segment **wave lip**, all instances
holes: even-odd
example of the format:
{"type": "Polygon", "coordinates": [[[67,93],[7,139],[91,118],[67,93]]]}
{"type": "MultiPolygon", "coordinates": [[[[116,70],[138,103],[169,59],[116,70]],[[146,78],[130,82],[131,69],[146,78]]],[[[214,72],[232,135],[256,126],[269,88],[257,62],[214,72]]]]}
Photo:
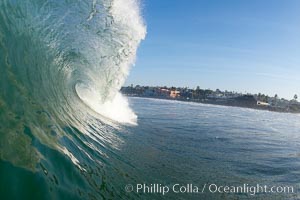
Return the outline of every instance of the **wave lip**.
{"type": "MultiPolygon", "coordinates": [[[[146,32],[146,28],[143,20],[140,14],[139,2],[136,0],[112,0],[110,6],[107,11],[110,20],[106,20],[105,28],[97,32],[101,37],[92,47],[97,51],[93,52],[89,52],[88,56],[95,60],[99,59],[99,63],[92,63],[91,67],[84,74],[84,79],[80,78],[80,84],[76,83],[75,88],[78,97],[90,108],[105,117],[121,123],[132,124],[137,124],[137,117],[129,107],[128,101],[121,95],[119,91],[129,73],[130,67],[134,64],[137,50],[139,43],[145,38],[146,32]]],[[[96,11],[92,11],[87,21],[97,20],[96,11]]],[[[97,8],[97,3],[94,2],[94,8],[97,8]]]]}

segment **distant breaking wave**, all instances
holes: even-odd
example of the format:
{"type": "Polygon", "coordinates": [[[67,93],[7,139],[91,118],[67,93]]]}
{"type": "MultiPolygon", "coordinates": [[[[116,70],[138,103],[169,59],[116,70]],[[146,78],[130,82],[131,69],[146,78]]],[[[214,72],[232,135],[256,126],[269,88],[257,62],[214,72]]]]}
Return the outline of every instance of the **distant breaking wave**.
{"type": "Polygon", "coordinates": [[[37,164],[42,159],[47,160],[47,155],[40,150],[46,146],[56,150],[69,157],[75,165],[84,171],[79,158],[85,156],[92,160],[96,160],[89,154],[87,149],[93,149],[101,154],[101,149],[95,148],[96,144],[104,147],[109,145],[115,148],[120,140],[111,130],[118,127],[118,123],[135,124],[137,117],[129,107],[126,99],[120,94],[119,90],[128,74],[131,66],[134,62],[138,45],[145,38],[146,30],[140,11],[139,1],[133,0],[21,0],[1,0],[0,5],[0,130],[1,137],[0,154],[1,159],[9,162],[16,166],[35,171],[37,164]],[[74,152],[75,147],[81,153],[78,157],[74,152]],[[70,143],[75,144],[74,148],[70,143]],[[83,139],[81,135],[85,135],[83,139]]]}

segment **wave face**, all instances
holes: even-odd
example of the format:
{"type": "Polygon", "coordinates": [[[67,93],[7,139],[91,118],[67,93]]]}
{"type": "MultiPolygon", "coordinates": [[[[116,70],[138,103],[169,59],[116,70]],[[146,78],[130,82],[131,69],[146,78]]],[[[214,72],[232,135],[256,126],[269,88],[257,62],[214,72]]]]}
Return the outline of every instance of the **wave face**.
{"type": "Polygon", "coordinates": [[[41,170],[45,172],[53,165],[49,155],[53,151],[65,156],[82,172],[88,171],[81,162],[100,163],[108,148],[117,148],[122,142],[115,132],[120,128],[120,123],[136,124],[136,115],[131,111],[125,98],[118,92],[128,74],[130,67],[134,62],[138,44],[145,38],[146,30],[140,12],[139,3],[135,0],[19,0],[1,0],[0,5],[0,138],[0,158],[14,166],[34,172],[41,170]]]}

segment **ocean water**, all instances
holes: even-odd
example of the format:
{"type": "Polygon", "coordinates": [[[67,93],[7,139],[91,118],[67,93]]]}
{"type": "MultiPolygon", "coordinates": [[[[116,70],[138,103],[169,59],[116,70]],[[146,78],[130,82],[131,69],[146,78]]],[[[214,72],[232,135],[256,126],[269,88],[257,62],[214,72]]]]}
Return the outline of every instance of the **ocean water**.
{"type": "MultiPolygon", "coordinates": [[[[36,148],[42,153],[43,157],[38,163],[33,171],[16,166],[10,162],[1,160],[0,165],[1,177],[0,181],[1,197],[5,199],[299,199],[297,194],[299,183],[300,164],[299,149],[299,134],[300,127],[298,115],[277,113],[240,108],[151,99],[135,98],[130,98],[128,102],[138,116],[137,125],[122,125],[106,128],[106,132],[94,139],[79,132],[80,130],[64,128],[69,137],[63,137],[60,141],[77,160],[77,165],[66,155],[39,142],[32,134],[28,128],[23,131],[32,136],[32,146],[36,148]],[[248,193],[230,194],[211,193],[207,190],[202,193],[179,193],[170,192],[166,194],[136,191],[137,184],[158,184],[171,187],[175,184],[185,185],[192,184],[199,186],[210,184],[236,186],[244,184],[254,185],[258,184],[272,186],[294,186],[294,194],[270,194],[260,193],[253,196],[248,193]],[[134,187],[134,191],[126,193],[126,187],[129,183],[134,187]]],[[[99,121],[94,123],[103,123],[99,121]]]]}
{"type": "Polygon", "coordinates": [[[163,100],[135,98],[130,98],[132,106],[139,117],[137,127],[129,128],[129,134],[126,138],[126,147],[122,150],[132,156],[130,160],[140,173],[139,182],[158,183],[171,186],[177,183],[183,185],[191,183],[200,187],[206,184],[213,184],[229,186],[237,186],[245,184],[253,185],[282,186],[293,186],[294,194],[280,193],[270,194],[261,192],[260,194],[253,195],[242,193],[230,195],[212,193],[207,190],[203,193],[197,194],[175,194],[171,192],[165,196],[157,195],[150,196],[155,199],[299,199],[299,184],[300,162],[299,149],[300,115],[287,114],[241,108],[210,105],[163,100]]]}

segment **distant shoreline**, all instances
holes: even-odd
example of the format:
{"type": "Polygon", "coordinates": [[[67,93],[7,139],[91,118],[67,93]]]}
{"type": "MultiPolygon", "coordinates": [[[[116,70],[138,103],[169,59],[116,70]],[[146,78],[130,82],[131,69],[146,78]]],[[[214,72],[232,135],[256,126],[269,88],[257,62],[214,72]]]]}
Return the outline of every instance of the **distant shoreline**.
{"type": "Polygon", "coordinates": [[[138,86],[136,87],[123,87],[121,90],[122,94],[129,97],[137,97],[168,100],[175,101],[190,102],[206,104],[213,105],[219,105],[224,106],[235,107],[248,108],[258,110],[265,110],[274,112],[287,113],[300,113],[300,104],[296,101],[290,101],[268,97],[270,101],[261,101],[258,96],[250,94],[244,94],[230,93],[226,95],[223,95],[222,91],[210,91],[209,94],[203,93],[209,90],[203,90],[202,94],[200,89],[198,92],[199,96],[196,96],[198,90],[184,89],[181,88],[177,89],[169,88],[165,88],[142,86],[138,86]]]}
{"type": "Polygon", "coordinates": [[[254,110],[264,111],[268,111],[278,113],[296,114],[300,114],[300,110],[299,112],[295,112],[279,111],[265,109],[257,108],[259,109],[255,108],[248,107],[236,106],[226,105],[222,104],[208,103],[203,102],[189,101],[180,100],[176,99],[164,98],[148,97],[144,96],[130,96],[125,94],[126,97],[129,98],[146,99],[157,100],[161,100],[169,102],[177,102],[190,103],[201,104],[214,106],[231,107],[238,108],[242,108],[254,110]]]}

